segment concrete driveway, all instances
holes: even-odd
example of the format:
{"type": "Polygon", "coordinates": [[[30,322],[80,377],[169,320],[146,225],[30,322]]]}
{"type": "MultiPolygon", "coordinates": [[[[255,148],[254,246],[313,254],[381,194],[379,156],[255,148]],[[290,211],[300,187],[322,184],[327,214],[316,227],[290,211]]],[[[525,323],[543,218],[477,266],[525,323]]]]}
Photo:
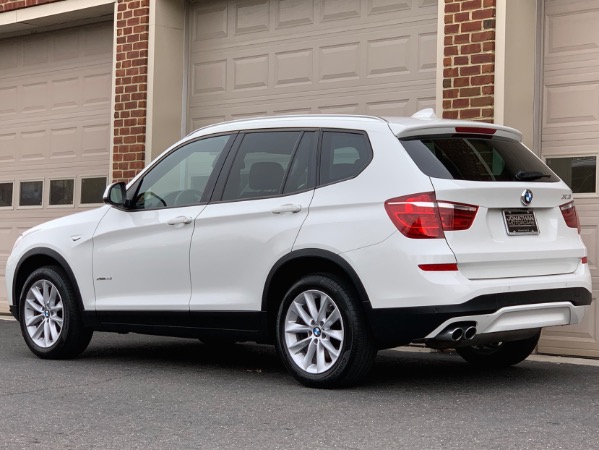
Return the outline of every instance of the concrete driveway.
{"type": "Polygon", "coordinates": [[[599,449],[599,366],[527,361],[516,367],[494,372],[476,371],[455,355],[415,352],[381,351],[374,370],[366,385],[351,389],[326,391],[303,388],[286,374],[272,347],[248,344],[220,348],[210,347],[193,340],[96,333],[88,350],[76,361],[43,361],[33,356],[23,343],[17,323],[0,319],[0,448],[87,449],[255,448],[440,449],[599,449]]]}

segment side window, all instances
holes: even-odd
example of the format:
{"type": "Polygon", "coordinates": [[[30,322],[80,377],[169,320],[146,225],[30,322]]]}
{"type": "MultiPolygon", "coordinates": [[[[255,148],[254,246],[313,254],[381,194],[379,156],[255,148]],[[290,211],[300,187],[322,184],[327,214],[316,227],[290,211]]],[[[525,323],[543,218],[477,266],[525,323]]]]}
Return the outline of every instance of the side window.
{"type": "Polygon", "coordinates": [[[208,181],[212,174],[219,157],[231,139],[231,135],[222,135],[194,141],[178,149],[171,153],[154,167],[142,180],[134,197],[133,204],[133,209],[150,209],[186,206],[199,203],[204,195],[208,181]]]}
{"type": "Polygon", "coordinates": [[[354,177],[360,173],[370,162],[372,158],[372,151],[368,140],[365,135],[361,133],[326,131],[323,133],[321,153],[320,184],[327,184],[354,177]]]}
{"type": "Polygon", "coordinates": [[[310,153],[313,149],[309,138],[303,138],[303,134],[310,135],[313,143],[315,133],[305,133],[301,131],[270,131],[268,132],[250,132],[244,136],[231,167],[224,189],[222,200],[227,201],[267,197],[284,193],[289,193],[304,189],[310,181],[309,177],[310,153]]]}

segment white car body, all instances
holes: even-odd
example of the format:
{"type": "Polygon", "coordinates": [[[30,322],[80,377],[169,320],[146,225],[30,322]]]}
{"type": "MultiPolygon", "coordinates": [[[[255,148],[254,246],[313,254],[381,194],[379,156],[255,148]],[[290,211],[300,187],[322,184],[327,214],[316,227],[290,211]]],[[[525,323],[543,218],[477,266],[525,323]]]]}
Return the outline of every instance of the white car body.
{"type": "Polygon", "coordinates": [[[205,136],[261,130],[292,129],[317,130],[356,130],[366,135],[373,150],[372,160],[357,176],[296,193],[233,202],[219,201],[185,206],[133,211],[109,205],[42,224],[23,234],[16,243],[7,263],[6,278],[9,305],[17,318],[19,298],[26,276],[17,271],[36,266],[28,258],[54,259],[71,275],[79,296],[86,324],[94,329],[181,335],[230,332],[238,339],[272,341],[272,307],[278,303],[267,291],[278,267],[300,255],[327,259],[356,283],[368,322],[380,348],[417,341],[434,342],[451,324],[475,322],[478,335],[580,323],[590,302],[591,282],[585,248],[577,230],[566,224],[558,209],[571,199],[572,192],[564,182],[500,181],[481,182],[426,176],[403,148],[400,139],[455,134],[461,128],[472,134],[484,129],[496,137],[521,142],[521,134],[504,126],[436,119],[424,113],[411,118],[382,118],[361,116],[290,116],[234,121],[199,129],[166,151],[127,185],[131,190],[168,155],[183,144],[205,136]],[[466,231],[445,231],[443,239],[412,239],[399,232],[383,206],[387,200],[412,194],[434,192],[438,201],[477,206],[474,222],[466,231]],[[527,188],[534,192],[533,210],[539,234],[508,236],[501,211],[522,208],[521,195],[527,188]],[[583,293],[584,300],[552,297],[546,303],[538,295],[565,291],[583,293]],[[429,326],[418,326],[418,321],[442,310],[449,315],[429,326]],[[459,309],[481,298],[496,304],[495,308],[459,309]],[[455,270],[424,270],[419,266],[446,264],[458,266],[455,270]],[[152,319],[139,321],[134,317],[150,313],[152,319]],[[174,323],[160,323],[159,317],[174,318],[174,323]],[[227,312],[238,315],[232,323],[227,322],[227,312]],[[493,299],[515,298],[514,304],[493,299]],[[410,330],[394,332],[404,326],[410,330]]]}

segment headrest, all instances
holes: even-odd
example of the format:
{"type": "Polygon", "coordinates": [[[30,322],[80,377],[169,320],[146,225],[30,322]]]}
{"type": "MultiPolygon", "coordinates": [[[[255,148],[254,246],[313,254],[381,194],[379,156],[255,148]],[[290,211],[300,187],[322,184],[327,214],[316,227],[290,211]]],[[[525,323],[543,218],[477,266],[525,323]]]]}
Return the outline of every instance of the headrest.
{"type": "Polygon", "coordinates": [[[279,163],[273,162],[257,162],[251,165],[249,173],[249,188],[258,191],[278,191],[280,190],[284,175],[284,169],[279,163]]]}

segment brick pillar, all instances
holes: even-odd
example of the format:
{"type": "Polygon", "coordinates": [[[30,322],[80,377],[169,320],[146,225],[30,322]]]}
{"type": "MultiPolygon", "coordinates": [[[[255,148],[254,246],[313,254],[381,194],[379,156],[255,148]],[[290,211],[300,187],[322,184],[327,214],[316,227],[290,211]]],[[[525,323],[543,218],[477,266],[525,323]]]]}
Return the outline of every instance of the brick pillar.
{"type": "Polygon", "coordinates": [[[113,155],[112,168],[113,181],[128,181],[138,173],[145,165],[145,155],[147,96],[148,53],[149,29],[149,0],[118,0],[118,8],[115,27],[116,37],[116,76],[113,155]]]}
{"type": "Polygon", "coordinates": [[[444,48],[443,71],[443,118],[476,120],[488,122],[493,122],[494,114],[495,31],[496,0],[444,0],[444,48]]]}

